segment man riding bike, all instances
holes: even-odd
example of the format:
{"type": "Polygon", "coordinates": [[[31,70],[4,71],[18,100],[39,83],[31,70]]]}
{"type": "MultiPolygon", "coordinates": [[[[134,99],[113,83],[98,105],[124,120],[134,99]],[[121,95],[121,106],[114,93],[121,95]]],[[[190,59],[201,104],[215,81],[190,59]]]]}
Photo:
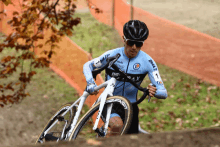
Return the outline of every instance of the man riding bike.
{"type": "MultiPolygon", "coordinates": [[[[142,51],[140,51],[142,46],[144,42],[148,37],[149,31],[145,23],[138,20],[131,20],[124,24],[123,31],[124,47],[117,48],[106,52],[99,57],[85,63],[83,67],[83,72],[86,78],[87,86],[86,90],[91,94],[96,94],[99,92],[94,92],[94,88],[97,86],[94,80],[92,75],[92,71],[97,68],[104,66],[108,57],[114,56],[118,53],[121,55],[115,64],[123,71],[130,76],[133,81],[140,85],[147,74],[152,84],[149,84],[147,88],[149,89],[149,96],[154,97],[154,96],[159,99],[166,99],[167,95],[167,91],[163,83],[159,73],[157,65],[154,61],[149,55],[142,51]]],[[[110,79],[111,75],[112,76],[116,77],[117,81],[115,87],[113,95],[117,95],[126,97],[132,103],[136,101],[138,89],[124,79],[120,74],[116,72],[111,68],[106,68],[106,80],[110,79]]],[[[123,122],[120,116],[120,113],[113,110],[110,116],[109,126],[111,130],[110,135],[118,134],[122,128],[123,122]]],[[[139,118],[138,120],[139,109],[137,105],[133,105],[133,117],[130,129],[129,129],[128,133],[139,133],[139,118]]]]}

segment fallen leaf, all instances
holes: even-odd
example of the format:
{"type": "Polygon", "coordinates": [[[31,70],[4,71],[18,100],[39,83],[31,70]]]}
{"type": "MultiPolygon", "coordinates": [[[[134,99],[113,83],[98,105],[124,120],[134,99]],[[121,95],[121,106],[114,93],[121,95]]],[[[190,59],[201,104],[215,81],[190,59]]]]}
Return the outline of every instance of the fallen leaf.
{"type": "Polygon", "coordinates": [[[133,139],[138,139],[138,136],[136,135],[131,135],[130,138],[133,139]]]}
{"type": "Polygon", "coordinates": [[[198,122],[199,118],[197,117],[193,120],[197,122],[198,122]]]}
{"type": "Polygon", "coordinates": [[[47,99],[48,99],[48,96],[46,95],[42,96],[47,99]]]}
{"type": "Polygon", "coordinates": [[[218,122],[218,120],[217,119],[213,119],[213,122],[218,122]]]}
{"type": "Polygon", "coordinates": [[[174,90],[176,85],[174,82],[170,87],[173,91],[174,90]]]}
{"type": "Polygon", "coordinates": [[[155,118],[153,118],[154,123],[159,123],[159,121],[155,118]]]}
{"type": "Polygon", "coordinates": [[[102,143],[102,142],[92,139],[88,139],[87,142],[88,144],[93,145],[101,145],[102,143]]]}
{"type": "Polygon", "coordinates": [[[145,116],[145,115],[146,114],[142,113],[138,116],[141,118],[145,116]]]}
{"type": "Polygon", "coordinates": [[[180,125],[178,126],[182,126],[183,122],[181,118],[177,118],[176,120],[176,124],[177,123],[180,125]]]}
{"type": "Polygon", "coordinates": [[[178,81],[178,82],[182,82],[183,80],[181,77],[178,81]]]}
{"type": "Polygon", "coordinates": [[[174,95],[170,95],[170,98],[174,98],[174,95]]]}
{"type": "Polygon", "coordinates": [[[189,123],[189,120],[186,120],[185,123],[189,123]]]}
{"type": "Polygon", "coordinates": [[[206,102],[211,103],[211,98],[210,97],[206,97],[206,102]]]}
{"type": "Polygon", "coordinates": [[[188,88],[190,88],[190,84],[188,83],[187,83],[184,85],[188,88]]]}

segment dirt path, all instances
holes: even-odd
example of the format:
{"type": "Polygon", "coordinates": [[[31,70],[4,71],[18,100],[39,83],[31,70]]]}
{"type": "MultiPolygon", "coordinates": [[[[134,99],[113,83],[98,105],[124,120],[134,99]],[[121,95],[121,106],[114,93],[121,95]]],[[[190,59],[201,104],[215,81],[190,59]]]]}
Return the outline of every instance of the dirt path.
{"type": "MultiPolygon", "coordinates": [[[[93,147],[97,146],[106,147],[126,147],[159,147],[172,147],[170,146],[179,147],[219,147],[220,145],[219,136],[220,138],[220,129],[218,128],[212,128],[208,129],[202,129],[194,131],[187,131],[173,132],[159,133],[155,133],[148,135],[144,134],[132,135],[126,135],[108,138],[109,139],[103,138],[96,140],[77,140],[73,142],[63,143],[61,142],[57,144],[58,143],[50,143],[43,146],[52,147],[70,147],[75,146],[86,147],[88,146],[93,147]]],[[[27,145],[23,147],[34,147],[31,145],[27,145]]],[[[39,147],[44,147],[40,145],[39,145],[39,147]]]]}
{"type": "MultiPolygon", "coordinates": [[[[219,29],[220,21],[220,1],[216,0],[174,0],[176,1],[170,0],[163,1],[161,0],[133,0],[133,5],[149,12],[153,14],[166,19],[185,26],[198,31],[220,39],[220,27],[219,29]]],[[[127,0],[128,4],[131,0],[127,0]]]]}

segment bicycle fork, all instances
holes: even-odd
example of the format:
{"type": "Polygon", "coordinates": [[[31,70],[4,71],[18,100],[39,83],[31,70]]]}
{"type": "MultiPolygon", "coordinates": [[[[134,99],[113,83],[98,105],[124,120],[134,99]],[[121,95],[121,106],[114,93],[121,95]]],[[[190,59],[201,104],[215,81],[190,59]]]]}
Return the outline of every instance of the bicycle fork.
{"type": "Polygon", "coordinates": [[[109,122],[111,112],[113,104],[111,103],[112,104],[108,104],[107,108],[107,112],[106,119],[101,116],[103,121],[104,121],[104,127],[103,125],[100,129],[96,128],[95,131],[96,132],[100,135],[99,136],[103,137],[107,134],[109,122]]]}
{"type": "Polygon", "coordinates": [[[98,124],[103,110],[106,100],[108,96],[113,96],[113,93],[115,85],[116,79],[114,78],[113,77],[110,81],[111,84],[108,84],[108,85],[101,95],[100,96],[101,100],[99,109],[98,113],[93,129],[94,130],[101,136],[105,136],[107,132],[110,116],[113,104],[112,103],[108,105],[107,106],[107,114],[104,127],[104,135],[98,128],[98,124]]]}

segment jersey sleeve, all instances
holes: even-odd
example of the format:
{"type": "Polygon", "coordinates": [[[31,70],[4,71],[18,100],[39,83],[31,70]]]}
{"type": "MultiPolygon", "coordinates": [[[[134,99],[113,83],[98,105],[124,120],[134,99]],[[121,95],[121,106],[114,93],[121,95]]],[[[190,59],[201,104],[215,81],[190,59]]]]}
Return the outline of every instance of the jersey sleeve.
{"type": "Polygon", "coordinates": [[[155,94],[155,97],[161,99],[166,99],[168,95],[167,92],[167,91],[164,85],[160,75],[159,72],[158,68],[156,64],[153,59],[149,59],[148,61],[150,65],[149,65],[150,67],[148,73],[149,78],[151,82],[155,87],[156,85],[157,90],[155,94]]]}
{"type": "Polygon", "coordinates": [[[111,50],[106,52],[105,53],[98,57],[93,59],[93,60],[86,62],[83,67],[83,73],[86,79],[87,83],[87,84],[94,83],[95,83],[94,78],[93,80],[92,72],[94,69],[103,67],[106,63],[107,62],[106,60],[111,53],[111,50]]]}

